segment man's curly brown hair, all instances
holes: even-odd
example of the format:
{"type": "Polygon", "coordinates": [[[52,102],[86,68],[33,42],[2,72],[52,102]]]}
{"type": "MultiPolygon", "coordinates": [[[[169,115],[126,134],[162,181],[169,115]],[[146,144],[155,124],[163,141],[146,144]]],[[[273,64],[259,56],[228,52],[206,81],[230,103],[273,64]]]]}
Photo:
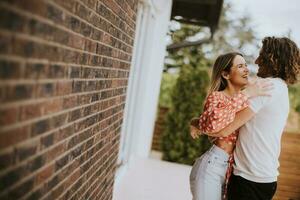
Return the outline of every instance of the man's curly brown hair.
{"type": "MultiPolygon", "coordinates": [[[[299,49],[295,42],[294,42],[288,38],[284,37],[280,38],[274,37],[266,37],[262,40],[263,45],[258,58],[257,64],[259,64],[259,67],[264,67],[267,72],[264,76],[278,77],[286,81],[286,83],[291,84],[297,82],[297,77],[299,73],[299,66],[300,62],[299,55],[300,57],[299,49]]],[[[259,76],[260,70],[258,74],[259,76]]]]}

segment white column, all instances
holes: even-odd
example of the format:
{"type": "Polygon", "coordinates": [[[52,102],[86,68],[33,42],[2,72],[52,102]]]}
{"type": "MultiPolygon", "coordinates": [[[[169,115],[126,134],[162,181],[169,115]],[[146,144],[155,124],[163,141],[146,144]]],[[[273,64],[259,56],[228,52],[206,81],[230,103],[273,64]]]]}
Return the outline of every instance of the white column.
{"type": "Polygon", "coordinates": [[[140,67],[142,68],[138,84],[138,95],[136,96],[137,100],[135,123],[135,138],[136,144],[133,150],[135,155],[142,157],[148,157],[151,149],[152,140],[157,108],[164,61],[164,59],[166,52],[166,44],[167,46],[166,35],[170,19],[172,0],[152,0],[152,10],[151,15],[148,16],[148,22],[149,22],[145,31],[146,37],[146,43],[144,47],[144,52],[140,67]]]}
{"type": "Polygon", "coordinates": [[[132,65],[130,71],[123,124],[121,134],[120,149],[118,163],[121,166],[118,173],[127,167],[131,160],[137,157],[148,157],[149,153],[150,153],[158,100],[159,93],[167,42],[166,39],[166,35],[170,19],[172,0],[140,0],[138,9],[136,31],[132,65]]]}

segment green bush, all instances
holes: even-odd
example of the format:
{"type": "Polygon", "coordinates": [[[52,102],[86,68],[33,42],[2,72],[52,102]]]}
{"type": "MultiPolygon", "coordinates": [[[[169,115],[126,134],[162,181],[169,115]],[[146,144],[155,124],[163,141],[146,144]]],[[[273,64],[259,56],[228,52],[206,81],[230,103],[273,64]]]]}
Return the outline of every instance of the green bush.
{"type": "Polygon", "coordinates": [[[291,107],[291,109],[295,110],[296,112],[300,113],[300,97],[299,99],[300,95],[300,84],[298,83],[299,84],[294,84],[296,85],[289,86],[289,96],[291,107]]]}
{"type": "Polygon", "coordinates": [[[192,139],[189,133],[189,122],[192,117],[199,116],[202,110],[207,91],[207,87],[209,83],[209,78],[207,68],[199,66],[192,66],[191,64],[182,66],[179,76],[171,95],[171,106],[166,118],[166,123],[162,139],[162,143],[163,159],[169,161],[187,164],[192,164],[197,157],[198,157],[208,149],[210,145],[207,137],[203,136],[196,140],[192,139]]]}
{"type": "Polygon", "coordinates": [[[160,90],[159,101],[159,106],[161,107],[165,107],[170,108],[171,106],[171,92],[175,85],[178,77],[178,74],[163,73],[160,90]]]}

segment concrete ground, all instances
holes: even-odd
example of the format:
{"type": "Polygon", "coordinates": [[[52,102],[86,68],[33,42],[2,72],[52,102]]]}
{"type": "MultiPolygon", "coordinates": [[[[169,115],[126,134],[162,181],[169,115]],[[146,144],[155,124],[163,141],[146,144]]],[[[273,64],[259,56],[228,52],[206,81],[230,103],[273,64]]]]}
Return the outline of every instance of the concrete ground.
{"type": "Polygon", "coordinates": [[[119,183],[115,187],[114,193],[113,200],[190,200],[192,199],[189,188],[189,174],[192,166],[190,166],[162,161],[158,159],[160,156],[157,152],[153,152],[149,159],[142,159],[134,161],[123,176],[119,183]]]}

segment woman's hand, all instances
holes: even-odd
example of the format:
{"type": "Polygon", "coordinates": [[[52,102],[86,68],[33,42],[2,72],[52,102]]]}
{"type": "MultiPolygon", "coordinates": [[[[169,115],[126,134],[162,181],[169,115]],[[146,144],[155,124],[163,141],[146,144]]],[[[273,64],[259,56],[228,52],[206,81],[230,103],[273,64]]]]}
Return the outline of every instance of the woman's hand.
{"type": "Polygon", "coordinates": [[[244,94],[249,98],[252,98],[258,96],[271,96],[271,94],[270,93],[273,88],[273,84],[270,80],[266,79],[254,78],[256,79],[249,80],[249,82],[246,87],[242,92],[244,94]]]}
{"type": "Polygon", "coordinates": [[[190,122],[190,134],[194,140],[195,139],[198,138],[201,134],[201,132],[199,128],[198,129],[199,125],[199,118],[193,118],[190,122]]]}
{"type": "Polygon", "coordinates": [[[190,126],[190,134],[193,139],[197,139],[201,134],[201,131],[197,128],[191,125],[190,126]]]}

